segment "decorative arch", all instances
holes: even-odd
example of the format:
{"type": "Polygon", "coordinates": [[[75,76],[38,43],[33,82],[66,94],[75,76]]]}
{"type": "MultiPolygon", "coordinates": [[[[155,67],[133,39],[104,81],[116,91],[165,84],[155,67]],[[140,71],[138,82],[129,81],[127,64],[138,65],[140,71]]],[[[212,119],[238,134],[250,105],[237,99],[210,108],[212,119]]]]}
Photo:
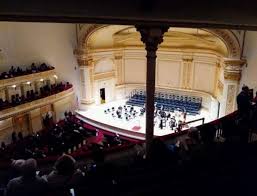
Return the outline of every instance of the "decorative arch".
{"type": "MultiPolygon", "coordinates": [[[[202,29],[217,36],[218,37],[224,42],[227,47],[229,53],[227,58],[238,59],[240,58],[240,54],[241,48],[240,50],[240,45],[239,41],[237,37],[231,30],[223,29],[202,29]]],[[[107,26],[109,26],[110,25],[91,24],[84,24],[86,25],[81,25],[79,28],[79,47],[82,49],[86,49],[87,41],[91,34],[98,30],[107,26]]]]}
{"type": "Polygon", "coordinates": [[[225,29],[204,29],[204,30],[209,32],[212,33],[220,38],[224,42],[228,49],[229,54],[228,57],[228,58],[239,59],[240,57],[240,50],[241,52],[239,41],[237,37],[232,31],[225,29]]]}

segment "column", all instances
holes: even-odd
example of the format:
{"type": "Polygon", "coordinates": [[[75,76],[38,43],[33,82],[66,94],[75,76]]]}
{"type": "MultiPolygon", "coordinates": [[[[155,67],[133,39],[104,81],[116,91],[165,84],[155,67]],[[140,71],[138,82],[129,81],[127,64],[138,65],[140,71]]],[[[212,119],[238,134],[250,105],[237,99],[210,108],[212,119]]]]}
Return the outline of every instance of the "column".
{"type": "Polygon", "coordinates": [[[241,77],[241,73],[242,67],[245,63],[245,61],[238,59],[225,59],[224,62],[224,68],[223,72],[224,76],[224,80],[223,99],[223,103],[221,103],[221,114],[222,116],[231,113],[236,110],[237,107],[236,98],[239,91],[239,84],[241,77]]]}
{"type": "Polygon", "coordinates": [[[85,64],[81,65],[80,66],[81,85],[81,87],[82,97],[81,102],[88,105],[92,104],[94,102],[93,95],[93,81],[92,83],[93,61],[91,60],[87,60],[85,64]]]}
{"type": "Polygon", "coordinates": [[[115,53],[114,55],[115,69],[116,85],[117,86],[124,84],[124,78],[123,63],[123,58],[122,53],[115,53]]]}
{"type": "Polygon", "coordinates": [[[93,66],[91,65],[82,65],[84,66],[80,66],[81,83],[82,97],[81,102],[88,105],[93,103],[94,102],[93,93],[93,87],[92,76],[93,66]]]}
{"type": "Polygon", "coordinates": [[[183,67],[182,79],[182,83],[181,87],[186,89],[190,89],[192,88],[193,80],[193,56],[191,55],[185,55],[182,57],[183,67]]]}
{"type": "Polygon", "coordinates": [[[163,35],[168,29],[168,27],[159,27],[141,26],[137,26],[137,31],[139,31],[141,35],[141,41],[145,44],[145,48],[147,52],[146,59],[147,57],[147,63],[146,84],[146,137],[146,154],[148,158],[149,152],[149,150],[153,139],[154,131],[154,97],[155,91],[156,59],[156,52],[158,48],[158,45],[163,42],[163,35]]]}
{"type": "Polygon", "coordinates": [[[80,72],[80,78],[81,84],[80,82],[81,96],[81,103],[88,105],[92,104],[94,103],[93,92],[93,77],[92,79],[93,73],[94,63],[92,58],[88,56],[84,50],[80,49],[79,49],[75,51],[75,55],[76,55],[79,66],[80,72]]]}

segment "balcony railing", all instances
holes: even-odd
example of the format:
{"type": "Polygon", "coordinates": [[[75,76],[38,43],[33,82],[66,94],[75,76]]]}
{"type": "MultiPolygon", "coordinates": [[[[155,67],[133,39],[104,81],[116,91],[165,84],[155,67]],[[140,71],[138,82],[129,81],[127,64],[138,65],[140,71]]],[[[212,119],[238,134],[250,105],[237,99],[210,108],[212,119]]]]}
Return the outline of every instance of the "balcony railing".
{"type": "Polygon", "coordinates": [[[72,84],[71,86],[60,92],[58,92],[49,96],[40,98],[30,102],[27,102],[23,104],[13,107],[8,108],[0,111],[0,120],[6,119],[14,115],[28,111],[50,104],[73,94],[73,89],[72,84]]]}
{"type": "Polygon", "coordinates": [[[39,80],[43,78],[43,79],[53,75],[55,75],[55,69],[50,69],[45,71],[33,73],[25,75],[13,77],[11,78],[1,79],[0,82],[0,87],[2,87],[14,85],[29,81],[39,80]]]}

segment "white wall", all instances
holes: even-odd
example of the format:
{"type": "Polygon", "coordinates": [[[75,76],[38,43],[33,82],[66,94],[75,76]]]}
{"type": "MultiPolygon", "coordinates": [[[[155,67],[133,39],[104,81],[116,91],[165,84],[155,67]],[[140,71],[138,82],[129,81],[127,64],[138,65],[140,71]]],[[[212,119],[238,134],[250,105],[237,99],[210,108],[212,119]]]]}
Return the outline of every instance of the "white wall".
{"type": "Polygon", "coordinates": [[[146,79],[146,59],[144,58],[125,58],[124,68],[125,76],[125,83],[145,83],[146,79]]]}
{"type": "Polygon", "coordinates": [[[247,31],[246,34],[245,44],[244,55],[246,57],[247,61],[247,66],[245,66],[243,67],[242,76],[240,84],[240,86],[241,88],[243,84],[247,85],[251,88],[255,88],[254,89],[255,92],[257,89],[257,32],[249,31],[247,31]]]}
{"type": "Polygon", "coordinates": [[[108,59],[103,59],[99,61],[95,64],[94,71],[96,73],[100,73],[109,72],[113,70],[114,70],[114,64],[112,60],[108,59]]]}
{"type": "Polygon", "coordinates": [[[45,62],[55,67],[60,80],[68,81],[73,84],[77,96],[79,96],[79,71],[76,58],[73,54],[73,50],[75,49],[77,44],[76,37],[76,28],[75,24],[40,23],[31,23],[9,22],[0,22],[0,48],[2,51],[0,55],[0,71],[7,71],[11,65],[30,65],[32,62],[39,63],[45,62]]]}
{"type": "Polygon", "coordinates": [[[166,86],[178,88],[180,87],[180,79],[182,63],[179,61],[161,60],[159,60],[157,66],[157,82],[159,86],[166,86]]]}

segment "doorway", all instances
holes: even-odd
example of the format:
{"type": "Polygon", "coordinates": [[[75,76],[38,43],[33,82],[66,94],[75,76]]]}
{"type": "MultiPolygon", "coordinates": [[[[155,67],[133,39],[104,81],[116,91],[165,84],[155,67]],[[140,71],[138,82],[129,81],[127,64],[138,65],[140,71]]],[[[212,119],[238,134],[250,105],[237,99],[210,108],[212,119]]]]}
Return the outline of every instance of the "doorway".
{"type": "Polygon", "coordinates": [[[105,97],[105,88],[101,88],[100,91],[100,96],[101,104],[104,104],[106,102],[105,97]]]}

